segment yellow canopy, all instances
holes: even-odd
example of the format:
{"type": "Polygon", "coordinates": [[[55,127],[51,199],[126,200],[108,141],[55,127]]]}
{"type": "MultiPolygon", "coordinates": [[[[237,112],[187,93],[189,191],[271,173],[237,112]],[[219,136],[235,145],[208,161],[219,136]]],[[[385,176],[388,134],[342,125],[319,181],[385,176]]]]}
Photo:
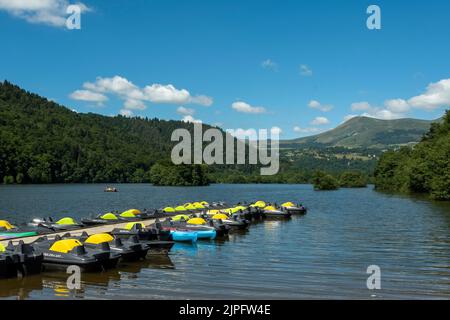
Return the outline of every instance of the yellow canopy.
{"type": "Polygon", "coordinates": [[[130,230],[135,226],[133,225],[141,225],[142,228],[145,228],[145,225],[143,223],[139,222],[130,222],[132,223],[128,223],[125,227],[125,229],[130,230]]]}
{"type": "Polygon", "coordinates": [[[118,220],[117,216],[116,216],[112,213],[107,213],[103,215],[100,218],[104,220],[118,220]]]}
{"type": "Polygon", "coordinates": [[[236,212],[240,210],[246,210],[247,208],[248,207],[241,206],[237,206],[234,208],[232,208],[236,210],[236,212]]]}
{"type": "Polygon", "coordinates": [[[280,206],[287,207],[293,207],[296,205],[292,202],[286,202],[284,203],[280,206]]]}
{"type": "Polygon", "coordinates": [[[264,210],[273,211],[277,210],[276,209],[276,208],[272,206],[268,206],[264,208],[264,210]]]}
{"type": "Polygon", "coordinates": [[[94,244],[100,244],[106,242],[110,242],[115,239],[110,235],[106,233],[102,233],[100,234],[96,234],[89,237],[85,242],[85,243],[94,244]]]}
{"type": "Polygon", "coordinates": [[[187,221],[189,222],[186,223],[196,225],[201,225],[206,224],[206,221],[202,218],[193,218],[187,221]]]}
{"type": "Polygon", "coordinates": [[[173,217],[172,218],[173,221],[178,221],[183,219],[187,221],[191,218],[187,215],[177,215],[173,217]]]}
{"type": "Polygon", "coordinates": [[[2,227],[6,229],[7,230],[13,229],[16,228],[7,221],[5,220],[0,220],[0,227],[2,227]]]}
{"type": "Polygon", "coordinates": [[[4,246],[0,243],[0,252],[5,252],[6,250],[4,246]]]}
{"type": "Polygon", "coordinates": [[[56,224],[61,225],[73,225],[77,224],[74,219],[69,217],[64,217],[66,218],[63,218],[57,221],[56,224]]]}
{"type": "Polygon", "coordinates": [[[195,210],[196,208],[196,206],[194,204],[190,203],[190,204],[183,206],[186,208],[184,209],[191,210],[195,210]]]}
{"type": "Polygon", "coordinates": [[[233,213],[233,209],[231,208],[227,208],[225,209],[221,209],[220,212],[224,213],[231,214],[233,213]]]}
{"type": "Polygon", "coordinates": [[[255,202],[254,206],[258,207],[263,208],[267,205],[266,204],[264,201],[259,201],[255,202]]]}
{"type": "Polygon", "coordinates": [[[182,206],[186,207],[192,205],[192,203],[188,202],[189,203],[186,203],[182,206]]]}
{"type": "Polygon", "coordinates": [[[136,209],[132,209],[128,210],[120,214],[121,217],[128,218],[133,218],[137,215],[141,213],[141,211],[136,209]]]}
{"type": "Polygon", "coordinates": [[[214,219],[220,220],[224,220],[228,219],[228,216],[224,214],[216,214],[211,218],[214,219]]]}
{"type": "Polygon", "coordinates": [[[163,212],[168,213],[174,213],[176,210],[172,207],[165,207],[163,210],[163,212]]]}
{"type": "Polygon", "coordinates": [[[194,205],[195,209],[203,209],[205,208],[200,202],[196,202],[192,205],[194,205]]]}
{"type": "Polygon", "coordinates": [[[57,241],[51,246],[50,251],[58,252],[63,253],[67,253],[71,251],[73,249],[78,246],[82,246],[82,244],[79,240],[73,239],[67,239],[65,240],[61,240],[57,241]]]}
{"type": "Polygon", "coordinates": [[[186,211],[187,209],[183,206],[177,206],[175,209],[175,211],[179,212],[182,211],[186,211]]]}
{"type": "Polygon", "coordinates": [[[209,203],[205,201],[201,201],[200,203],[204,206],[208,206],[209,204],[209,203]]]}

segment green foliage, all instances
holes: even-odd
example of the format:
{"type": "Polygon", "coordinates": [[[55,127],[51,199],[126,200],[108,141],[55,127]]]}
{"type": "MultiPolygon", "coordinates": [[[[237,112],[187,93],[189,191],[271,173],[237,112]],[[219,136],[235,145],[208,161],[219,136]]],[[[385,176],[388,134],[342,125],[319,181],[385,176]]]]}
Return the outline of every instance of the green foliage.
{"type": "Polygon", "coordinates": [[[313,181],[314,189],[317,190],[336,190],[340,187],[338,182],[333,176],[322,171],[316,171],[313,177],[313,181]]]}
{"type": "Polygon", "coordinates": [[[403,148],[397,151],[391,151],[383,154],[376,168],[374,175],[376,188],[380,190],[407,192],[415,192],[426,193],[436,200],[450,200],[450,111],[447,111],[441,123],[434,123],[431,127],[430,131],[425,135],[421,142],[413,148],[403,148]]]}
{"type": "Polygon", "coordinates": [[[362,172],[358,171],[345,171],[340,175],[339,179],[339,183],[341,187],[348,188],[360,188],[365,187],[367,186],[368,178],[362,172]]]}
{"type": "Polygon", "coordinates": [[[156,164],[151,168],[149,176],[150,176],[150,182],[155,185],[166,186],[204,186],[210,184],[207,175],[207,166],[203,165],[175,165],[170,162],[161,162],[156,164]]]}
{"type": "Polygon", "coordinates": [[[0,84],[0,181],[7,183],[36,183],[145,182],[149,181],[148,173],[153,164],[162,159],[168,159],[173,145],[170,138],[174,129],[181,128],[192,130],[192,125],[178,121],[165,121],[156,119],[126,118],[121,116],[109,117],[92,114],[79,114],[37,95],[29,93],[6,81],[0,84]]]}

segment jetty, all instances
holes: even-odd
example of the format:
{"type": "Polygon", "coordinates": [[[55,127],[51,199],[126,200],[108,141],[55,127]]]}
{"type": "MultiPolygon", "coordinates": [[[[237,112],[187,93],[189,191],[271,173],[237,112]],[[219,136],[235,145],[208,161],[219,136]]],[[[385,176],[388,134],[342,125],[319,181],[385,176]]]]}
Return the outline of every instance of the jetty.
{"type": "MultiPolygon", "coordinates": [[[[25,243],[31,243],[41,237],[46,236],[50,238],[55,237],[58,235],[62,236],[68,233],[72,235],[77,236],[81,235],[83,232],[87,232],[88,234],[107,233],[111,232],[114,228],[125,228],[130,221],[125,221],[115,224],[111,224],[98,226],[88,227],[72,230],[59,231],[57,232],[38,235],[37,236],[25,237],[11,239],[1,240],[0,243],[5,246],[11,241],[15,244],[19,243],[21,240],[25,243]]],[[[145,220],[139,220],[138,222],[142,223],[146,226],[151,224],[155,222],[155,219],[149,219],[145,220]]]]}

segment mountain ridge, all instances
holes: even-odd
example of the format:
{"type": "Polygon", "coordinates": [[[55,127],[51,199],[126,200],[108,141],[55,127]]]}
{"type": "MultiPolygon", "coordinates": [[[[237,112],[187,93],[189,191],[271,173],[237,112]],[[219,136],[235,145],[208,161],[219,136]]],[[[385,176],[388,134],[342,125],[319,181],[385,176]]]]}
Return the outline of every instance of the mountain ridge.
{"type": "Polygon", "coordinates": [[[290,148],[313,147],[331,147],[358,148],[389,149],[404,145],[413,144],[418,143],[426,132],[430,129],[432,123],[439,122],[442,118],[434,120],[426,120],[410,118],[387,120],[378,119],[369,117],[359,116],[350,119],[335,128],[319,134],[306,137],[280,141],[280,146],[290,148]]]}

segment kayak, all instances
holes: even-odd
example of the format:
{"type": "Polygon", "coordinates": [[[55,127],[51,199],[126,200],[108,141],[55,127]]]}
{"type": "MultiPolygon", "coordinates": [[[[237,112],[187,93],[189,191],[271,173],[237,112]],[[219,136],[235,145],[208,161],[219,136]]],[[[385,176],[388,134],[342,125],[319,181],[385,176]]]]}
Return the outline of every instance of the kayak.
{"type": "Polygon", "coordinates": [[[198,236],[197,232],[187,231],[175,230],[171,230],[170,232],[171,238],[174,240],[172,241],[187,242],[196,242],[198,238],[198,236]]]}

